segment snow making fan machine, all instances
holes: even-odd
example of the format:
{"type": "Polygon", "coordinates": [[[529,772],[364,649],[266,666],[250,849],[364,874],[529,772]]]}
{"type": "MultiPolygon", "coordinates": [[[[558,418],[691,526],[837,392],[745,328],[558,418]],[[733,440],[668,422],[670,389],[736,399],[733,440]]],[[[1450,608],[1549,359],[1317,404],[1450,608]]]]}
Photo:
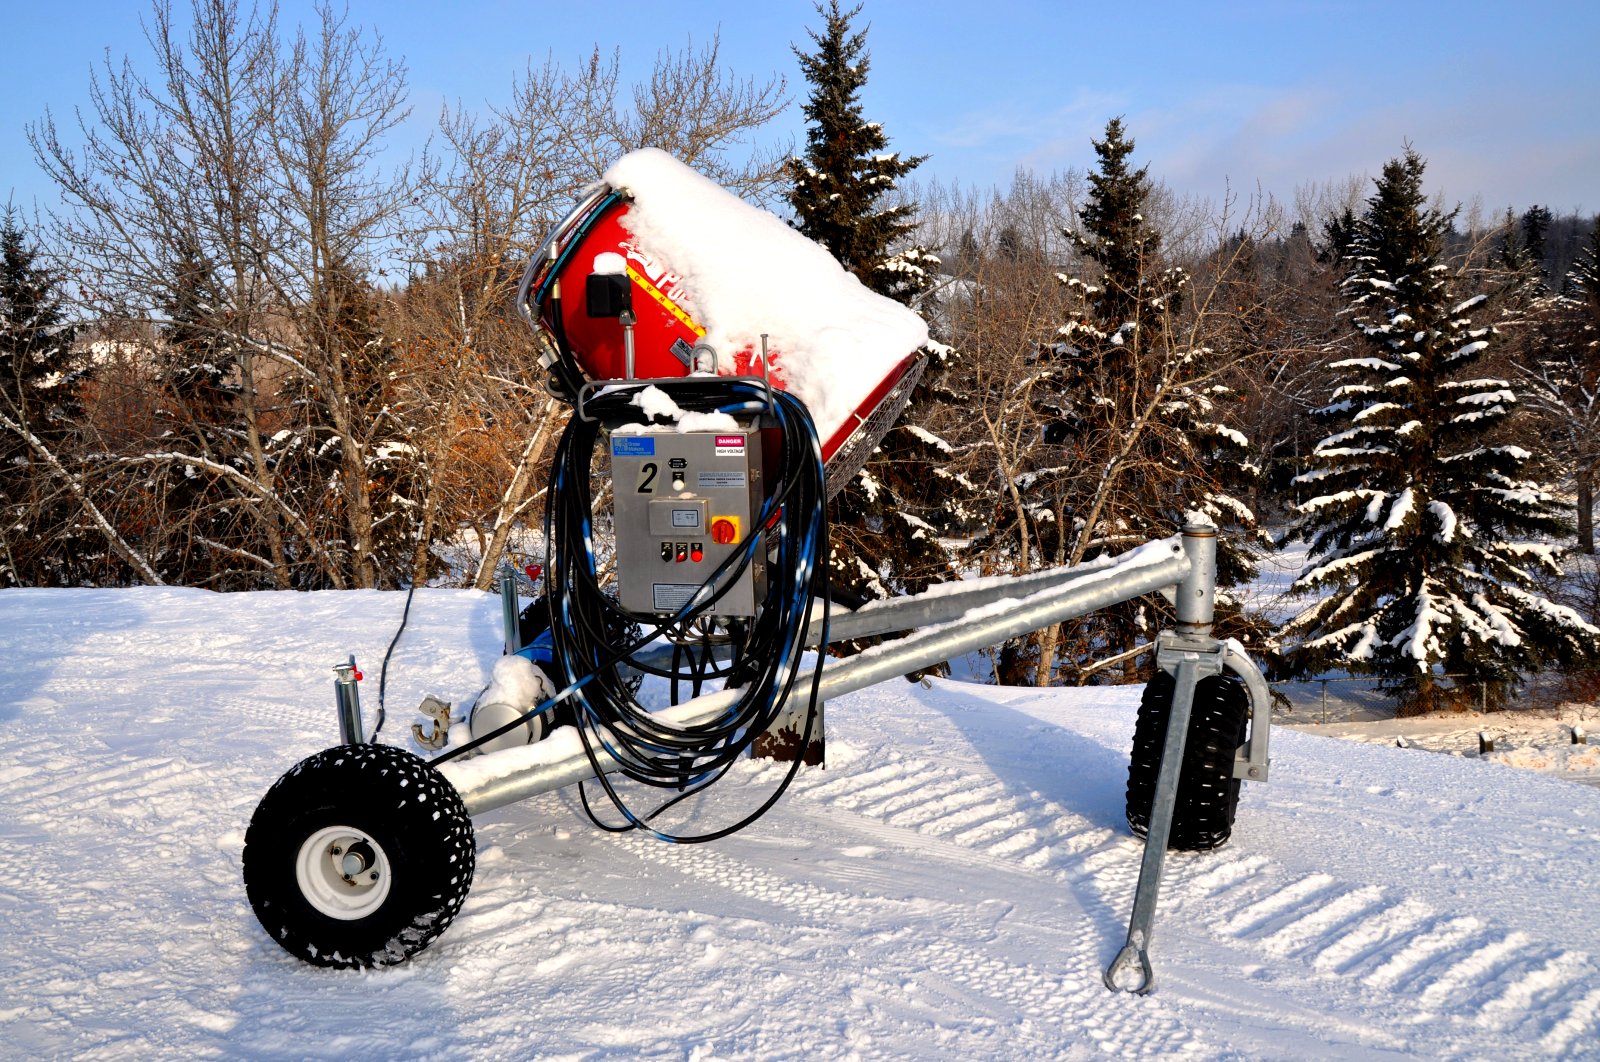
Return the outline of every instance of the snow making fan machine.
{"type": "Polygon", "coordinates": [[[458,913],[473,875],[472,816],[566,785],[581,784],[585,810],[605,830],[643,830],[674,841],[707,841],[738,830],[772,807],[816,746],[821,702],[1121,601],[1160,591],[1175,600],[1177,627],[1152,644],[1159,669],[1141,708],[1128,784],[1128,822],[1148,839],[1126,944],[1106,972],[1107,986],[1148,992],[1153,983],[1147,953],[1163,856],[1168,847],[1213,848],[1228,839],[1241,779],[1266,780],[1268,697],[1259,673],[1237,644],[1211,638],[1216,530],[1195,519],[1177,536],[1073,568],[978,580],[843,611],[828,604],[826,502],[855,475],[903,410],[924,367],[927,330],[915,313],[866,289],[818,246],[657,150],[621,158],[553,231],[525,270],[516,306],[539,340],[551,391],[573,407],[553,459],[546,499],[543,593],[519,612],[514,578],[502,579],[507,651],[465,716],[430,697],[413,737],[427,760],[364,733],[353,661],[336,669],[341,744],[296,764],[264,796],[246,834],[243,877],[259,921],[288,952],[320,966],[365,967],[399,962],[432,943],[458,913]],[[715,783],[754,748],[792,761],[758,805],[699,833],[675,833],[666,812],[715,783]],[[823,669],[830,643],[901,634],[823,669]]]}
{"type": "MultiPolygon", "coordinates": [[[[814,407],[830,496],[852,477],[903,411],[925,365],[926,328],[917,316],[864,290],[816,245],[796,244],[776,219],[717,190],[710,209],[694,215],[667,208],[661,212],[676,225],[654,225],[660,237],[677,245],[677,258],[702,266],[700,282],[720,297],[723,319],[735,322],[708,338],[699,298],[685,278],[639,241],[628,225],[642,211],[628,192],[604,185],[591,192],[551,235],[526,272],[516,305],[546,347],[546,360],[558,387],[574,402],[596,383],[649,380],[664,384],[690,376],[759,378],[776,390],[793,389],[814,407]],[[788,333],[771,344],[759,307],[738,305],[745,300],[784,307],[788,333]],[[831,344],[814,342],[815,315],[836,313],[824,329],[835,337],[831,344]],[[797,272],[823,281],[812,288],[794,286],[797,272]],[[730,278],[747,291],[728,291],[730,278]]],[[[673,172],[649,152],[639,154],[657,165],[653,176],[673,172]]],[[[680,173],[680,182],[694,189],[698,175],[680,173]]]]}

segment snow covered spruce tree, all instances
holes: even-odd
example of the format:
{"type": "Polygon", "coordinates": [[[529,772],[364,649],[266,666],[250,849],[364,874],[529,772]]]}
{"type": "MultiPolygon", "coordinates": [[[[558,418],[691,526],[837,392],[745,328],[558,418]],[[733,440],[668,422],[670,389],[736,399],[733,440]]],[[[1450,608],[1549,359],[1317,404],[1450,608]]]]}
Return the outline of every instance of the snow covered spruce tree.
{"type": "Polygon", "coordinates": [[[1496,440],[1495,432],[1519,400],[1510,382],[1470,374],[1496,334],[1490,326],[1475,327],[1467,313],[1485,297],[1457,300],[1441,257],[1451,216],[1427,206],[1422,187],[1424,161],[1411,150],[1386,165],[1355,233],[1344,289],[1365,354],[1334,363],[1343,380],[1318,415],[1336,430],[1316,446],[1313,469],[1299,479],[1321,492],[1301,506],[1297,534],[1310,542],[1309,560],[1293,589],[1319,598],[1282,628],[1291,673],[1337,668],[1376,675],[1402,697],[1403,711],[1423,712],[1456,704],[1444,675],[1460,676],[1492,704],[1504,703],[1529,669],[1593,657],[1600,631],[1538,591],[1562,574],[1549,539],[1563,529],[1553,498],[1529,478],[1530,452],[1496,440]]]}
{"type": "Polygon", "coordinates": [[[817,7],[826,24],[822,33],[809,32],[817,50],[813,54],[794,49],[812,91],[802,109],[808,121],[806,154],[789,160],[788,169],[792,184],[788,199],[796,214],[796,228],[826,248],[870,289],[908,304],[929,285],[925,249],[904,246],[916,227],[914,206],[894,202],[895,183],[925,161],[926,156],[904,157],[888,151],[888,140],[880,124],[866,121],[858,94],[866,83],[870,58],[865,49],[866,31],[852,32],[852,21],[862,8],[841,11],[837,0],[829,0],[828,8],[817,7]]]}
{"type": "Polygon", "coordinates": [[[1576,415],[1563,423],[1576,421],[1586,426],[1581,438],[1571,437],[1569,457],[1577,488],[1579,548],[1588,553],[1594,552],[1593,531],[1594,484],[1600,477],[1600,215],[1592,223],[1589,241],[1565,279],[1564,300],[1571,323],[1561,360],[1564,367],[1558,381],[1569,409],[1576,415]]]}
{"type": "MultiPolygon", "coordinates": [[[[912,241],[917,215],[913,205],[896,201],[896,182],[924,161],[926,156],[903,157],[890,151],[881,125],[864,120],[859,94],[870,68],[864,31],[852,32],[852,21],[862,8],[842,10],[836,0],[817,8],[825,23],[822,33],[810,33],[816,52],[795,51],[812,91],[803,108],[808,120],[806,153],[788,163],[796,229],[825,247],[868,288],[914,308],[933,281],[929,271],[939,260],[912,241]]],[[[937,403],[952,397],[942,387],[955,352],[935,343],[929,351],[929,365],[898,425],[886,435],[861,472],[837,495],[832,521],[831,577],[840,597],[861,601],[922,588],[951,576],[950,557],[938,535],[968,519],[973,491],[967,481],[947,468],[950,445],[920,425],[937,403]]]]}
{"type": "MultiPolygon", "coordinates": [[[[1231,394],[1217,377],[1225,358],[1208,345],[1217,323],[1207,305],[1188,305],[1190,276],[1183,268],[1162,263],[1159,232],[1143,215],[1150,189],[1146,169],[1130,166],[1133,143],[1118,118],[1109,121],[1104,139],[1092,142],[1099,161],[1075,230],[1065,233],[1094,275],[1089,279],[1059,275],[1069,292],[1070,317],[1037,355],[1023,386],[1040,435],[1025,469],[1008,484],[1013,504],[1005,506],[980,548],[1014,551],[1018,570],[1077,563],[1175,533],[1191,510],[1201,512],[1226,531],[1219,541],[1219,586],[1234,585],[1254,573],[1247,537],[1254,532],[1254,515],[1230,490],[1256,474],[1243,434],[1221,423],[1221,404],[1231,394]]],[[[1097,662],[1120,658],[1121,670],[1100,672],[1101,677],[1136,678],[1133,653],[1161,625],[1148,600],[1108,609],[1008,646],[1001,658],[1002,681],[1048,684],[1056,677],[1082,682],[1098,670],[1097,662]]]]}
{"type": "Polygon", "coordinates": [[[1526,215],[1520,225],[1509,207],[1506,212],[1500,246],[1496,254],[1498,270],[1504,277],[1502,298],[1508,303],[1507,314],[1515,315],[1526,309],[1528,304],[1549,293],[1543,265],[1544,224],[1535,214],[1531,220],[1526,215]]]}
{"type": "Polygon", "coordinates": [[[9,209],[0,222],[0,586],[33,585],[75,586],[86,580],[89,564],[106,549],[78,526],[84,520],[72,489],[77,483],[65,449],[81,413],[76,393],[84,372],[73,350],[74,330],[68,322],[60,288],[60,278],[38,261],[38,254],[15,216],[9,209]]]}
{"type": "Polygon", "coordinates": [[[164,318],[149,357],[157,377],[153,427],[165,453],[194,455],[204,463],[169,461],[135,469],[124,483],[139,482],[165,516],[144,538],[162,572],[172,582],[221,590],[252,589],[259,585],[259,560],[269,549],[250,506],[240,501],[233,486],[209,471],[208,466],[222,465],[237,477],[248,479],[251,464],[237,441],[247,436],[248,422],[241,412],[239,342],[230,321],[233,302],[214,262],[190,232],[173,232],[171,284],[161,301],[164,318]]]}
{"type": "Polygon", "coordinates": [[[1600,218],[1596,218],[1586,247],[1578,255],[1560,293],[1535,299],[1520,316],[1522,349],[1514,358],[1536,431],[1545,439],[1564,474],[1570,478],[1576,504],[1576,544],[1581,553],[1594,553],[1593,512],[1596,480],[1600,477],[1600,218]]]}

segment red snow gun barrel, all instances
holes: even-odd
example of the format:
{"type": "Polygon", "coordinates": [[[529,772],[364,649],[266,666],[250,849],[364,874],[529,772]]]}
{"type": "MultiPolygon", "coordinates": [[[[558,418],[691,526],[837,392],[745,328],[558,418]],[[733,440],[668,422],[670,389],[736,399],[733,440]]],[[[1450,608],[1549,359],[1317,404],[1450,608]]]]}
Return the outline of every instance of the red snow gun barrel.
{"type": "Polygon", "coordinates": [[[804,401],[817,423],[830,497],[854,476],[901,414],[925,366],[926,329],[913,312],[861,286],[816,245],[764,211],[745,203],[658,151],[646,150],[621,159],[555,228],[527,266],[518,295],[518,310],[539,337],[559,388],[574,400],[585,382],[668,379],[703,373],[762,377],[804,401]],[[742,289],[753,274],[773,299],[750,299],[742,289]]]}

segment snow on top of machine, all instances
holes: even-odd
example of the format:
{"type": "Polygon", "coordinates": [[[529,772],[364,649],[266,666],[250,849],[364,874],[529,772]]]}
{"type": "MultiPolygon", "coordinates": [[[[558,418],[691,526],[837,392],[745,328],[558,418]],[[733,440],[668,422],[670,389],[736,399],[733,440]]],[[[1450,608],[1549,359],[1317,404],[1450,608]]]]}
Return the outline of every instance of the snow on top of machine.
{"type": "Polygon", "coordinates": [[[659,149],[643,149],[624,156],[603,174],[607,183],[633,197],[623,225],[694,293],[696,314],[707,331],[706,341],[725,356],[744,350],[760,351],[763,332],[786,389],[806,403],[824,440],[837,430],[903,359],[928,341],[927,325],[912,311],[864,286],[821,247],[768,212],[747,203],[659,149]]]}
{"type": "Polygon", "coordinates": [[[652,425],[620,425],[613,430],[617,434],[648,434],[668,430],[681,433],[696,432],[736,432],[741,430],[737,421],[728,413],[687,411],[678,406],[669,395],[658,387],[652,385],[644,388],[632,397],[630,404],[640,408],[651,419],[671,420],[672,425],[670,429],[652,425]]]}

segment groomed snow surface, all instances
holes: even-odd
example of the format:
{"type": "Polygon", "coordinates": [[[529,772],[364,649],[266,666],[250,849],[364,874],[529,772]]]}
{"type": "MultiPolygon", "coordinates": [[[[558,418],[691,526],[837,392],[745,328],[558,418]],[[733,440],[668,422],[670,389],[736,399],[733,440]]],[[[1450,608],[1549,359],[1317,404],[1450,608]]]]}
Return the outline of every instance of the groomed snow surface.
{"type": "MultiPolygon", "coordinates": [[[[146,589],[0,592],[0,713],[8,743],[0,768],[0,1056],[15,1058],[553,1058],[566,1059],[1067,1058],[1600,1058],[1600,922],[1594,918],[1595,867],[1600,858],[1600,788],[1498,763],[1276,729],[1272,783],[1245,787],[1233,842],[1217,853],[1171,857],[1155,937],[1156,994],[1109,994],[1100,973],[1121,946],[1142,850],[1123,824],[1123,788],[1138,691],[997,689],[946,681],[886,684],[828,704],[828,768],[805,771],[783,803],[750,830],[711,845],[679,846],[591,829],[569,788],[479,818],[476,881],[459,918],[434,946],[403,967],[351,974],[303,966],[265,937],[246,903],[239,868],[245,826],[267,786],[297,760],[335,742],[331,665],[355,652],[370,725],[379,661],[404,605],[399,593],[242,594],[146,589]]],[[[470,702],[499,656],[499,600],[469,591],[421,590],[389,673],[387,740],[402,744],[424,693],[470,702]]],[[[750,801],[776,778],[776,768],[748,763],[715,792],[719,804],[750,801]]]]}

